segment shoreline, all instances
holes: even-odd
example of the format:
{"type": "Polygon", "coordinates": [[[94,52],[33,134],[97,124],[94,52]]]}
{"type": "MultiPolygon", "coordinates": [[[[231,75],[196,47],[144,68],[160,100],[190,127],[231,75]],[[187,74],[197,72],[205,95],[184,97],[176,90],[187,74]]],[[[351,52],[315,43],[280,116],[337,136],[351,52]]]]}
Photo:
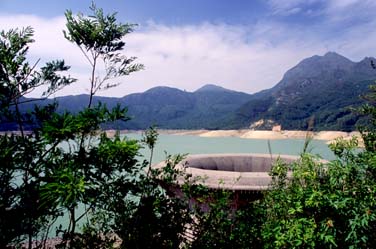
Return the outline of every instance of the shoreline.
{"type": "MultiPolygon", "coordinates": [[[[263,130],[240,129],[238,130],[210,130],[200,129],[196,130],[174,129],[157,129],[159,134],[174,135],[182,136],[187,135],[203,137],[235,137],[247,139],[268,139],[272,140],[281,139],[304,139],[308,136],[315,140],[320,140],[327,141],[327,143],[331,143],[336,139],[341,137],[346,140],[351,139],[354,135],[361,142],[361,134],[357,131],[348,132],[338,131],[316,131],[310,132],[298,130],[283,130],[279,131],[263,130]]],[[[145,130],[120,130],[120,134],[126,134],[133,133],[142,134],[145,130]]],[[[0,135],[3,135],[11,133],[18,134],[20,131],[5,131],[0,133],[0,135]]],[[[107,136],[113,136],[116,131],[114,130],[106,130],[107,136]]]]}
{"type": "MultiPolygon", "coordinates": [[[[239,129],[241,130],[206,130],[202,129],[196,130],[177,130],[161,129],[157,130],[159,134],[176,135],[187,135],[203,137],[235,137],[247,139],[269,139],[273,140],[280,139],[304,139],[308,136],[310,136],[315,140],[319,140],[326,141],[329,143],[333,141],[338,138],[342,138],[348,140],[355,136],[359,140],[361,140],[361,134],[357,131],[348,132],[338,131],[318,131],[310,132],[298,130],[283,130],[279,131],[261,130],[239,129]]],[[[141,133],[144,131],[138,130],[121,130],[120,132],[121,134],[134,133],[141,133]]],[[[107,131],[108,134],[114,133],[114,131],[107,131]]]]}

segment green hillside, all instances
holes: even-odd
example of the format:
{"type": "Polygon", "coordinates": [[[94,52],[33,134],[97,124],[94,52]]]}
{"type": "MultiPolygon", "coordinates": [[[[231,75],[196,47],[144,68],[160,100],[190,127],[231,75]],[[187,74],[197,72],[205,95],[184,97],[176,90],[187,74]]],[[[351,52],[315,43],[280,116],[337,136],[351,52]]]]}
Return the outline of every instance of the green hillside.
{"type": "MultiPolygon", "coordinates": [[[[212,84],[206,85],[192,93],[174,88],[158,86],[141,93],[131,94],[121,98],[99,97],[94,97],[93,103],[103,102],[110,108],[114,107],[118,103],[128,108],[128,115],[133,119],[125,123],[108,124],[103,128],[136,129],[144,129],[154,125],[160,128],[169,129],[236,129],[252,127],[258,129],[271,129],[272,125],[281,124],[283,129],[298,130],[307,130],[308,120],[313,120],[313,130],[341,130],[348,131],[355,130],[357,125],[364,121],[352,110],[362,103],[360,96],[368,91],[368,86],[376,81],[376,73],[371,66],[371,58],[366,58],[359,62],[353,62],[338,54],[330,52],[322,56],[313,56],[302,61],[286,72],[281,81],[272,88],[256,93],[252,95],[223,88],[212,84]],[[266,122],[257,122],[261,120],[266,122]]],[[[58,111],[64,111],[77,112],[83,109],[88,99],[87,95],[57,97],[58,111]]],[[[3,130],[12,129],[12,123],[0,127],[3,130]]],[[[26,104],[22,108],[26,113],[30,108],[30,104],[26,104]]],[[[46,100],[42,104],[51,103],[53,100],[46,100]]]]}
{"type": "Polygon", "coordinates": [[[313,128],[317,130],[354,130],[356,125],[361,121],[358,115],[351,110],[355,108],[362,103],[361,95],[368,91],[368,86],[376,81],[376,74],[371,65],[371,58],[366,58],[360,62],[355,63],[336,53],[330,52],[323,56],[314,56],[304,60],[293,68],[286,72],[282,80],[274,87],[265,91],[261,94],[255,94],[251,100],[239,108],[232,116],[229,120],[228,127],[239,128],[248,126],[262,119],[271,121],[256,128],[261,129],[269,129],[271,124],[281,124],[283,129],[307,129],[308,121],[312,118],[314,122],[313,128]]]}

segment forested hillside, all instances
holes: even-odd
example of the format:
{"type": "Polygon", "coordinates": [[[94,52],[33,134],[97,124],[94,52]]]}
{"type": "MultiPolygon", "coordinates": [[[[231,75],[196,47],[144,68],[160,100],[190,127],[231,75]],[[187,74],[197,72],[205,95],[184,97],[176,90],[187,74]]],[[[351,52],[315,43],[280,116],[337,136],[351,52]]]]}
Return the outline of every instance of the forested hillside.
{"type": "MultiPolygon", "coordinates": [[[[253,94],[253,95],[226,89],[215,85],[206,85],[192,93],[174,88],[158,86],[141,93],[130,94],[121,98],[115,98],[94,96],[93,103],[101,102],[111,108],[119,104],[128,108],[128,114],[132,119],[128,122],[118,122],[114,124],[108,124],[102,128],[137,129],[144,129],[154,125],[160,128],[169,129],[235,129],[252,127],[258,129],[271,129],[272,125],[281,124],[283,129],[307,129],[309,119],[313,121],[313,130],[342,130],[346,131],[355,130],[357,125],[364,121],[353,109],[364,103],[360,96],[368,92],[368,86],[376,80],[376,73],[371,66],[371,58],[366,58],[356,63],[334,52],[330,52],[322,56],[315,56],[305,59],[286,72],[281,81],[272,88],[253,94]]],[[[68,111],[76,113],[85,107],[89,96],[85,95],[59,97],[55,100],[59,103],[58,112],[68,111]]],[[[4,125],[0,129],[5,130],[14,129],[14,125],[10,124],[4,125]]],[[[32,108],[30,103],[21,107],[25,113],[32,108]]],[[[53,100],[43,100],[47,104],[53,100]]]]}
{"type": "Polygon", "coordinates": [[[370,84],[373,84],[376,78],[376,73],[371,66],[371,62],[372,58],[366,58],[357,63],[353,62],[342,56],[333,52],[329,52],[323,56],[314,56],[304,60],[294,67],[286,72],[283,78],[275,87],[253,95],[251,100],[239,108],[237,112],[233,114],[229,127],[233,127],[238,128],[247,126],[262,119],[268,121],[255,128],[267,129],[274,124],[281,124],[283,129],[306,129],[308,124],[308,120],[312,119],[314,123],[313,128],[317,130],[343,130],[347,131],[355,129],[356,125],[360,123],[359,115],[351,110],[360,105],[364,101],[359,97],[366,93],[370,84]]]}

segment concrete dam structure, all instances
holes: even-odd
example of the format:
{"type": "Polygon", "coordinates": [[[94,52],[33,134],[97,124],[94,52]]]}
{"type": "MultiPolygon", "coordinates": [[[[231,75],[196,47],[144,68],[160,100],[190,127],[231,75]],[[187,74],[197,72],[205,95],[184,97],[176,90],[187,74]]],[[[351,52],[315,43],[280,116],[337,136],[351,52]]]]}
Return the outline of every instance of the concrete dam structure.
{"type": "MultiPolygon", "coordinates": [[[[233,192],[233,205],[235,208],[252,200],[260,199],[264,195],[261,193],[269,188],[272,178],[269,173],[276,160],[281,160],[286,163],[292,163],[300,158],[296,156],[284,155],[256,154],[197,154],[195,155],[190,155],[176,166],[178,170],[184,171],[192,176],[196,183],[201,184],[214,191],[219,190],[227,190],[233,192]]],[[[167,186],[162,183],[162,186],[170,193],[178,196],[182,196],[179,184],[183,183],[183,177],[177,179],[177,185],[171,185],[167,186]]],[[[156,168],[161,168],[165,166],[165,161],[153,166],[156,168]]]]}
{"type": "Polygon", "coordinates": [[[191,174],[193,178],[199,178],[198,182],[201,183],[211,189],[224,189],[232,191],[245,191],[249,192],[266,190],[271,182],[271,177],[269,173],[273,165],[277,159],[281,160],[286,163],[291,163],[297,160],[300,157],[286,155],[272,156],[268,154],[205,154],[201,155],[190,155],[177,166],[180,167],[185,167],[186,173],[191,174]]]}

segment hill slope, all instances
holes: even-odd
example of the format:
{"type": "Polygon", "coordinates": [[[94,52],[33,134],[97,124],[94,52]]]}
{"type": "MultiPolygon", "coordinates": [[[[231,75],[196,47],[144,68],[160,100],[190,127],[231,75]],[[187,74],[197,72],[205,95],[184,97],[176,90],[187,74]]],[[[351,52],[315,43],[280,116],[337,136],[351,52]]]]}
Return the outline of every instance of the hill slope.
{"type": "Polygon", "coordinates": [[[215,86],[211,85],[200,88],[194,92],[186,92],[175,88],[159,87],[153,88],[143,93],[129,95],[123,98],[122,102],[129,107],[129,113],[133,118],[126,127],[136,129],[142,129],[154,124],[161,128],[180,129],[218,129],[223,128],[221,125],[228,116],[250,99],[251,95],[233,91],[215,86]]]}
{"type": "MultiPolygon", "coordinates": [[[[252,95],[234,91],[210,84],[204,86],[192,93],[169,87],[156,87],[141,93],[131,94],[122,98],[94,97],[94,104],[100,101],[110,108],[118,103],[129,108],[128,114],[133,118],[130,122],[113,124],[104,128],[135,129],[144,129],[156,124],[159,128],[170,129],[235,129],[252,127],[260,129],[269,129],[276,124],[281,124],[283,129],[307,129],[308,120],[314,117],[314,130],[354,130],[356,125],[361,121],[358,115],[353,113],[350,109],[360,105],[363,101],[358,97],[368,91],[368,86],[376,81],[376,71],[370,66],[372,58],[366,58],[359,62],[353,62],[338,54],[330,52],[322,56],[315,56],[305,59],[286,72],[281,81],[272,88],[257,93],[252,95]]],[[[88,103],[88,95],[58,97],[59,111],[65,111],[76,112],[83,109],[88,103]]],[[[1,130],[13,128],[12,124],[2,125],[1,130]]],[[[31,108],[30,103],[22,107],[25,111],[31,108]]],[[[53,100],[47,100],[42,103],[49,103],[53,100]]]]}
{"type": "Polygon", "coordinates": [[[236,127],[234,128],[246,127],[260,120],[268,121],[261,124],[256,128],[269,129],[272,124],[281,124],[283,129],[307,129],[308,120],[313,117],[314,121],[314,129],[319,130],[353,130],[358,121],[359,117],[350,110],[363,102],[359,96],[367,91],[370,84],[373,84],[376,78],[376,71],[370,65],[371,58],[366,58],[357,63],[353,62],[342,56],[333,52],[329,52],[323,56],[313,56],[302,61],[294,67],[286,72],[281,81],[274,87],[264,91],[260,94],[253,95],[251,100],[238,109],[236,113],[231,117],[228,127],[236,127]]]}
{"type": "MultiPolygon", "coordinates": [[[[141,93],[130,94],[122,98],[98,97],[93,97],[93,104],[100,102],[104,103],[110,108],[114,107],[118,103],[124,106],[128,107],[128,115],[132,118],[130,121],[110,125],[104,128],[135,129],[144,129],[156,124],[159,128],[170,129],[221,129],[230,114],[235,112],[238,108],[250,99],[251,95],[226,89],[215,85],[206,85],[194,92],[187,92],[175,88],[165,87],[156,87],[141,93]]],[[[73,113],[82,110],[87,104],[89,99],[88,95],[77,95],[75,96],[69,96],[59,97],[55,100],[59,103],[58,112],[68,111],[73,113]]],[[[37,104],[45,104],[52,103],[52,100],[46,100],[42,102],[31,102],[21,108],[25,111],[30,110],[32,105],[37,104]]],[[[7,127],[0,127],[2,129],[9,128],[9,124],[7,127]]]]}

